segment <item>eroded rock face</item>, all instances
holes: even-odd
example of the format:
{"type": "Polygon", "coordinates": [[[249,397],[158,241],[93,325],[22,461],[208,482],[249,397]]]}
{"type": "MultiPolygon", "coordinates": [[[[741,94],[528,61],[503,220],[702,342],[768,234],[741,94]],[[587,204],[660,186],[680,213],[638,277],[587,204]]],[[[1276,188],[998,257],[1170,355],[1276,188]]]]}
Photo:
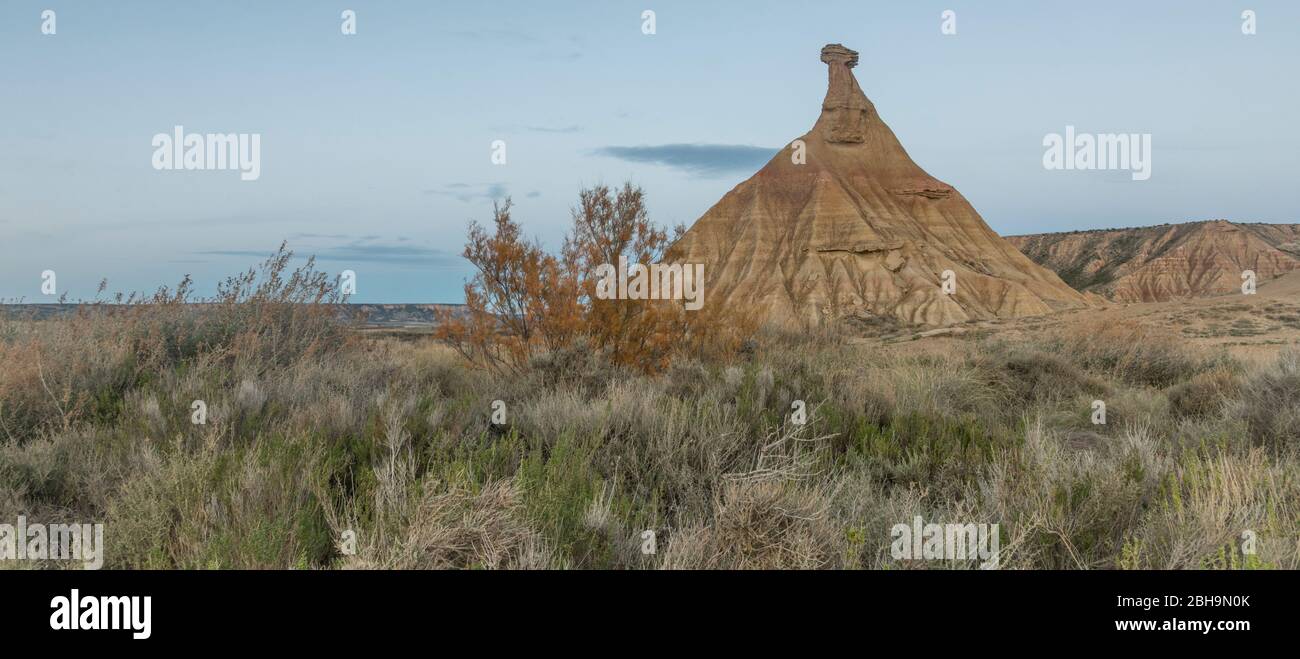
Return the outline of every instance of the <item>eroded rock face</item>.
{"type": "Polygon", "coordinates": [[[1035,261],[1058,272],[1066,281],[1080,290],[1094,293],[1119,302],[1151,302],[1199,297],[1238,292],[1242,283],[1241,272],[1250,270],[1256,273],[1257,281],[1261,283],[1300,269],[1300,225],[1242,224],[1217,220],[1151,227],[1017,236],[1008,239],[1035,261]]]}
{"type": "Polygon", "coordinates": [[[975,319],[1037,315],[1057,309],[1087,306],[1088,302],[1054,273],[1033,263],[989,228],[959,192],[926,173],[913,162],[858,85],[851,68],[858,63],[857,53],[835,43],[822,49],[821,60],[828,65],[828,90],[814,128],[782,151],[751,178],[737,186],[706,212],[670,250],[670,260],[705,263],[706,304],[763,306],[770,322],[788,325],[818,324],[845,315],[884,316],[915,324],[940,325],[975,319]],[[956,293],[943,292],[941,276],[948,269],[955,273],[956,293]],[[806,158],[802,165],[792,157],[801,142],[806,158]]]}
{"type": "Polygon", "coordinates": [[[823,125],[823,138],[830,143],[862,143],[865,138],[871,107],[850,70],[858,64],[858,53],[836,43],[822,48],[821,61],[828,65],[828,90],[822,106],[823,125]]]}

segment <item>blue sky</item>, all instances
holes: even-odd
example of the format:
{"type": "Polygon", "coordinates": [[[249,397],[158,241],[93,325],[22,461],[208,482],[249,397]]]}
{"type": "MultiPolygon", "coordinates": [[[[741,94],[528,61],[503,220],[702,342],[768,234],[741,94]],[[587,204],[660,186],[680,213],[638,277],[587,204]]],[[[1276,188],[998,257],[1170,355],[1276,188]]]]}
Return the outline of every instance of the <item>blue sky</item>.
{"type": "Polygon", "coordinates": [[[1300,4],[1292,2],[924,2],[671,2],[658,0],[569,2],[323,1],[235,2],[94,2],[5,0],[0,15],[0,299],[40,301],[40,272],[53,269],[71,297],[90,297],[102,277],[116,290],[150,290],[191,273],[205,293],[223,276],[246,268],[286,240],[300,254],[317,254],[323,269],[358,273],[358,301],[458,301],[469,267],[459,256],[468,220],[490,218],[492,198],[510,194],[526,231],[557,247],[581,186],[630,180],[646,189],[652,219],[664,225],[690,223],[816,119],[826,84],[820,46],[836,41],[861,52],[858,81],[918,164],[963,192],[996,231],[1007,234],[1226,218],[1245,221],[1300,222],[1300,139],[1294,121],[1300,90],[1290,79],[1300,56],[1300,4]],[[1042,139],[1068,125],[1082,132],[1151,133],[1154,153],[1152,179],[1133,182],[1125,172],[1044,171],[1042,139]],[[233,172],[153,170],[151,137],[177,125],[188,131],[261,134],[261,177],[245,183],[233,172]],[[1258,34],[1242,36],[1240,13],[1246,7],[1258,12],[1258,34]],[[940,35],[940,14],[947,8],[957,12],[957,35],[940,35]],[[344,8],[357,11],[357,35],[344,37],[339,30],[344,8]],[[40,34],[43,9],[57,11],[57,35],[40,34]],[[506,141],[507,165],[491,164],[491,143],[506,141]],[[657,34],[641,34],[644,9],[655,10],[657,34]]]}

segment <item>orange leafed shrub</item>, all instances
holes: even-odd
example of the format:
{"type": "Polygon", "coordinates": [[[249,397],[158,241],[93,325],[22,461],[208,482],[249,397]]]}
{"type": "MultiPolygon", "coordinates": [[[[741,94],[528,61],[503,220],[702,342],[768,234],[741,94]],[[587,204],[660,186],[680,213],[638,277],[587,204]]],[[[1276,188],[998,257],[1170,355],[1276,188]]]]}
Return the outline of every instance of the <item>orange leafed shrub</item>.
{"type": "Polygon", "coordinates": [[[472,222],[464,255],[478,271],[465,288],[467,311],[461,315],[443,312],[436,334],[473,363],[496,370],[521,371],[535,354],[569,348],[581,340],[616,363],[654,372],[666,366],[675,353],[707,357],[734,354],[758,325],[754,314],[704,305],[698,310],[687,310],[681,300],[599,299],[595,293],[601,265],[618,266],[621,257],[626,263],[647,265],[660,262],[671,243],[668,234],[649,221],[642,189],[626,184],[616,192],[603,184],[580,192],[578,205],[572,210],[573,228],[558,256],[547,254],[536,241],[528,241],[511,217],[509,199],[494,208],[493,231],[472,222]]]}

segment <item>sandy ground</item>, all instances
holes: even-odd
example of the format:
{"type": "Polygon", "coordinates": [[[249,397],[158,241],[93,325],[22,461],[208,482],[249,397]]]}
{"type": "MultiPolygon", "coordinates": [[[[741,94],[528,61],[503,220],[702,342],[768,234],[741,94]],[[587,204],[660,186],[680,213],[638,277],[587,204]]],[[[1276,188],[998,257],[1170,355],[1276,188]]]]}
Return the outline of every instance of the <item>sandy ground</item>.
{"type": "Polygon", "coordinates": [[[1253,295],[1240,294],[1153,303],[1125,304],[1108,303],[1093,309],[1077,310],[1042,316],[1014,319],[978,321],[950,327],[898,333],[862,340],[867,343],[886,344],[897,350],[911,351],[959,350],[962,344],[974,337],[995,334],[1012,340],[1021,335],[1049,332],[1075,325],[1090,325],[1100,322],[1134,323],[1186,340],[1188,344],[1211,351],[1226,350],[1238,358],[1250,361],[1269,361],[1285,348],[1300,349],[1300,271],[1262,284],[1253,295]]]}

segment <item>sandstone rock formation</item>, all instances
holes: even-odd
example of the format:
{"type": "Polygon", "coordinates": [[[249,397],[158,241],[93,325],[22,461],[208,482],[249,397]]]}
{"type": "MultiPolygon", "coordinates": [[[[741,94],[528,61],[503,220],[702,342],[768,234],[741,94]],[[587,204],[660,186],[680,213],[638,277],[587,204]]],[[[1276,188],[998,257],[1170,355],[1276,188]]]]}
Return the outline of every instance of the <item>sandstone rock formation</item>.
{"type": "Polygon", "coordinates": [[[756,174],[734,188],[701,217],[669,251],[669,260],[705,264],[706,305],[762,305],[770,322],[794,326],[815,324],[846,315],[886,317],[917,324],[940,325],[975,319],[1037,315],[1057,309],[1083,307],[1089,302],[1048,269],[1038,266],[991,230],[961,194],[917,167],[863,93],[852,72],[859,54],[835,43],[822,49],[821,60],[828,65],[828,88],[819,118],[811,130],[780,152],[756,174]],[[955,273],[955,293],[944,293],[941,278],[947,269],[955,273]]]}
{"type": "Polygon", "coordinates": [[[1242,283],[1241,272],[1253,270],[1260,284],[1300,268],[1300,225],[1239,224],[1217,219],[1213,221],[1139,228],[1015,236],[1007,239],[1035,261],[1053,270],[1078,290],[1095,293],[1119,302],[1148,302],[1208,296],[1239,291],[1242,283]]]}

